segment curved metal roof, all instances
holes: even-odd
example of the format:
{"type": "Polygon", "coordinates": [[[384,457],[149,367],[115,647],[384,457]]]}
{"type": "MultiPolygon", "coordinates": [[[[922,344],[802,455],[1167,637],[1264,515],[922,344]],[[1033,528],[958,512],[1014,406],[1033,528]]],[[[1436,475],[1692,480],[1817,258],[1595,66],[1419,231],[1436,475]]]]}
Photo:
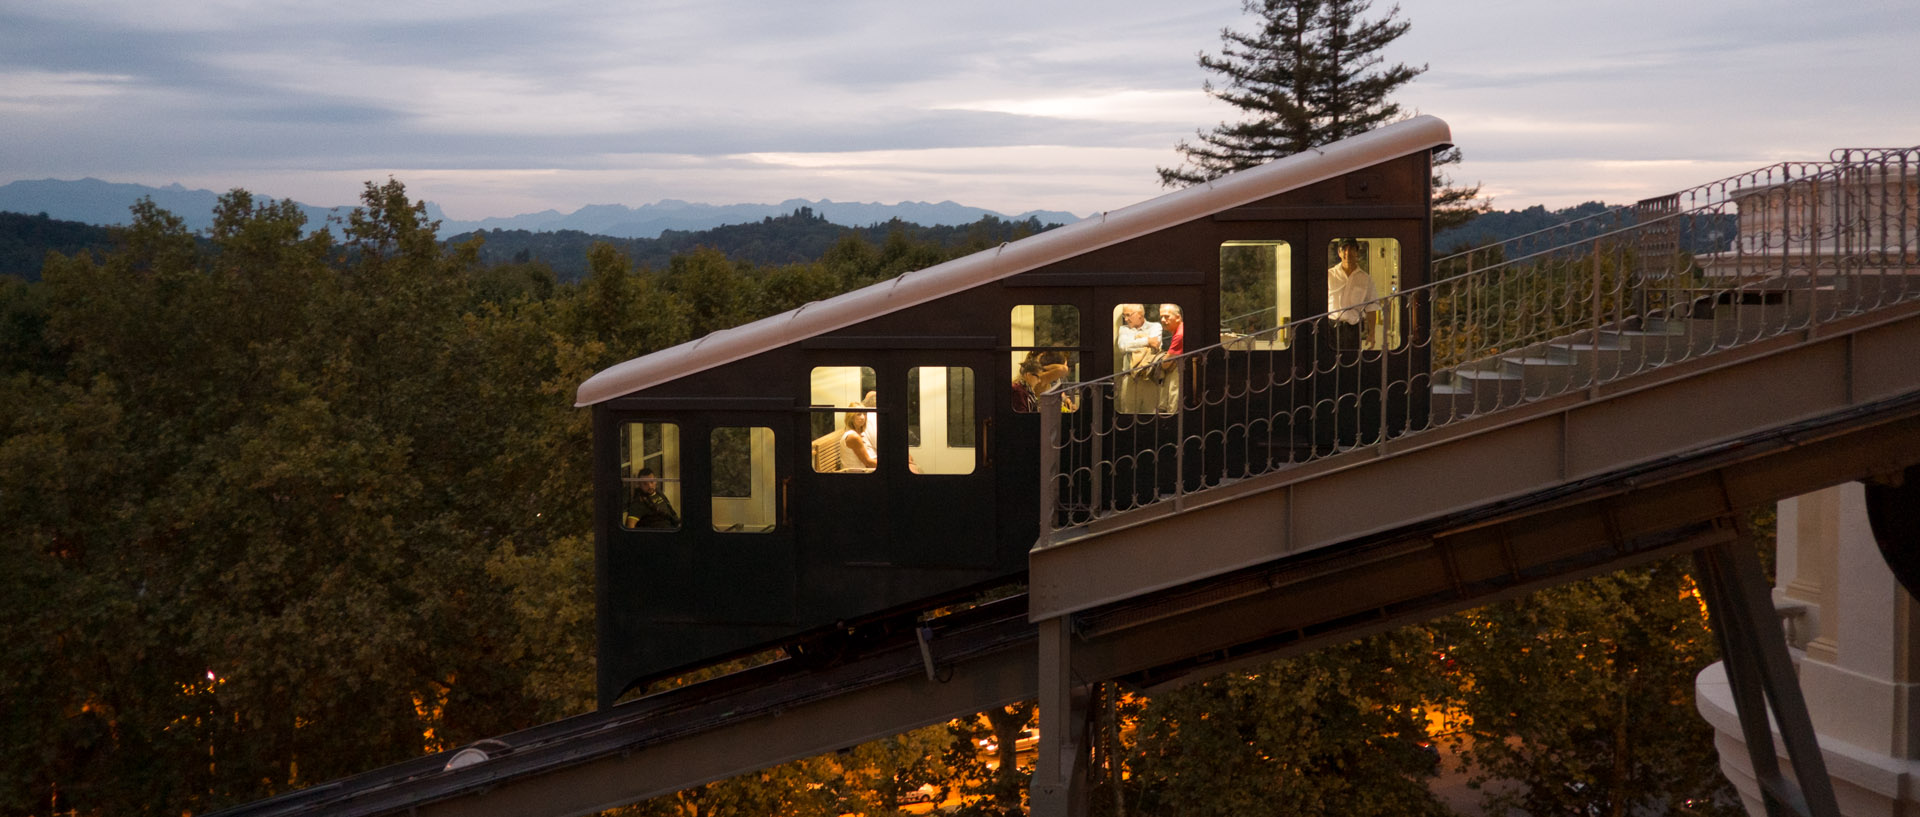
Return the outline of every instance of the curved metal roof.
{"type": "Polygon", "coordinates": [[[836,296],[615,365],[596,374],[578,387],[576,406],[588,406],[1016,274],[1399,157],[1451,144],[1449,125],[1434,116],[1421,116],[1117,210],[1101,213],[1075,223],[836,296]]]}

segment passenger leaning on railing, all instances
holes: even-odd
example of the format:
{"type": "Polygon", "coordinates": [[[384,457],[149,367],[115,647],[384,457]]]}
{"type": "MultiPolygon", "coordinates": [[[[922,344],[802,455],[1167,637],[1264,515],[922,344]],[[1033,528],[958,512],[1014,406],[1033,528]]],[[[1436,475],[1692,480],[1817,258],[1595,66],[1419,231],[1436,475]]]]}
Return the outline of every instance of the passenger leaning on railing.
{"type": "Polygon", "coordinates": [[[1159,313],[1161,327],[1166,334],[1165,353],[1166,360],[1160,364],[1162,375],[1158,398],[1158,413],[1171,414],[1180,407],[1180,376],[1175,367],[1181,364],[1174,359],[1184,353],[1184,329],[1182,309],[1175,304],[1162,304],[1159,313]]]}
{"type": "Polygon", "coordinates": [[[1146,321],[1144,304],[1130,303],[1120,305],[1121,316],[1115,332],[1116,354],[1116,372],[1124,375],[1117,379],[1116,411],[1128,414],[1153,414],[1159,406],[1158,392],[1159,368],[1153,364],[1163,350],[1162,325],[1146,321]]]}

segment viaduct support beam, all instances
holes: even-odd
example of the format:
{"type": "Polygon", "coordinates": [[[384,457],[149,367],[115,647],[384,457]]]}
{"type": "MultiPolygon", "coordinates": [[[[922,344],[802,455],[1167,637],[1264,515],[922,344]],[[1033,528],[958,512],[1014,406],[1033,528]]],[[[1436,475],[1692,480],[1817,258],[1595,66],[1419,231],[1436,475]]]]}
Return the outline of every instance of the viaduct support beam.
{"type": "Polygon", "coordinates": [[[1760,786],[1769,817],[1840,817],[1834,790],[1786,646],[1784,634],[1770,600],[1770,591],[1759,564],[1750,534],[1743,529],[1739,538],[1709,545],[1694,552],[1695,573],[1723,654],[1728,679],[1756,779],[1760,786]],[[1791,778],[1783,774],[1775,752],[1769,713],[1777,724],[1794,772],[1791,778]]]}
{"type": "Polygon", "coordinates": [[[1088,745],[1084,734],[1089,696],[1089,686],[1075,683],[1071,660],[1072,616],[1066,615],[1038,621],[1039,739],[1035,769],[1030,784],[1031,816],[1036,817],[1085,817],[1089,811],[1085,761],[1088,745]]]}

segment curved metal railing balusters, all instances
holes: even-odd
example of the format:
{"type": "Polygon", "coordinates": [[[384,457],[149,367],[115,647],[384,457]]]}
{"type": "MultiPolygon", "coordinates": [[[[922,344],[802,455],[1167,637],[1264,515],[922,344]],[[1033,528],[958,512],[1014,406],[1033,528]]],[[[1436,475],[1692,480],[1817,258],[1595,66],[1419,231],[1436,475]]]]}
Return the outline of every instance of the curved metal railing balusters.
{"type": "Polygon", "coordinates": [[[1180,355],[1166,380],[1177,383],[1178,400],[1142,414],[1121,411],[1122,374],[1061,386],[1043,396],[1043,547],[1093,523],[1198,491],[1574,391],[1793,331],[1817,332],[1826,322],[1920,297],[1920,148],[1835,150],[1829,161],[1781,163],[1435,260],[1431,284],[1374,301],[1404,318],[1396,342],[1352,353],[1332,349],[1330,315],[1318,315],[1180,355]],[[1078,400],[1079,411],[1059,412],[1061,399],[1078,400]]]}

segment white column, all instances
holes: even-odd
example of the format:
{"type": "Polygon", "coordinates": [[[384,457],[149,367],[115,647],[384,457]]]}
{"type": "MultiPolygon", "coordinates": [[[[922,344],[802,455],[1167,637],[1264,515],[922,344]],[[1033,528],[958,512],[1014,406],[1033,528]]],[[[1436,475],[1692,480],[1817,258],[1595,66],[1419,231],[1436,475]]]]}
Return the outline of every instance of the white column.
{"type": "MultiPolygon", "coordinates": [[[[1851,483],[1780,502],[1775,599],[1789,625],[1790,641],[1805,652],[1798,660],[1800,682],[1843,813],[1849,817],[1912,817],[1920,814],[1920,605],[1897,584],[1880,555],[1868,526],[1863,485],[1851,483]]],[[[1723,771],[1740,788],[1750,814],[1762,817],[1722,665],[1716,664],[1702,672],[1695,686],[1700,713],[1715,727],[1723,771]]]]}

